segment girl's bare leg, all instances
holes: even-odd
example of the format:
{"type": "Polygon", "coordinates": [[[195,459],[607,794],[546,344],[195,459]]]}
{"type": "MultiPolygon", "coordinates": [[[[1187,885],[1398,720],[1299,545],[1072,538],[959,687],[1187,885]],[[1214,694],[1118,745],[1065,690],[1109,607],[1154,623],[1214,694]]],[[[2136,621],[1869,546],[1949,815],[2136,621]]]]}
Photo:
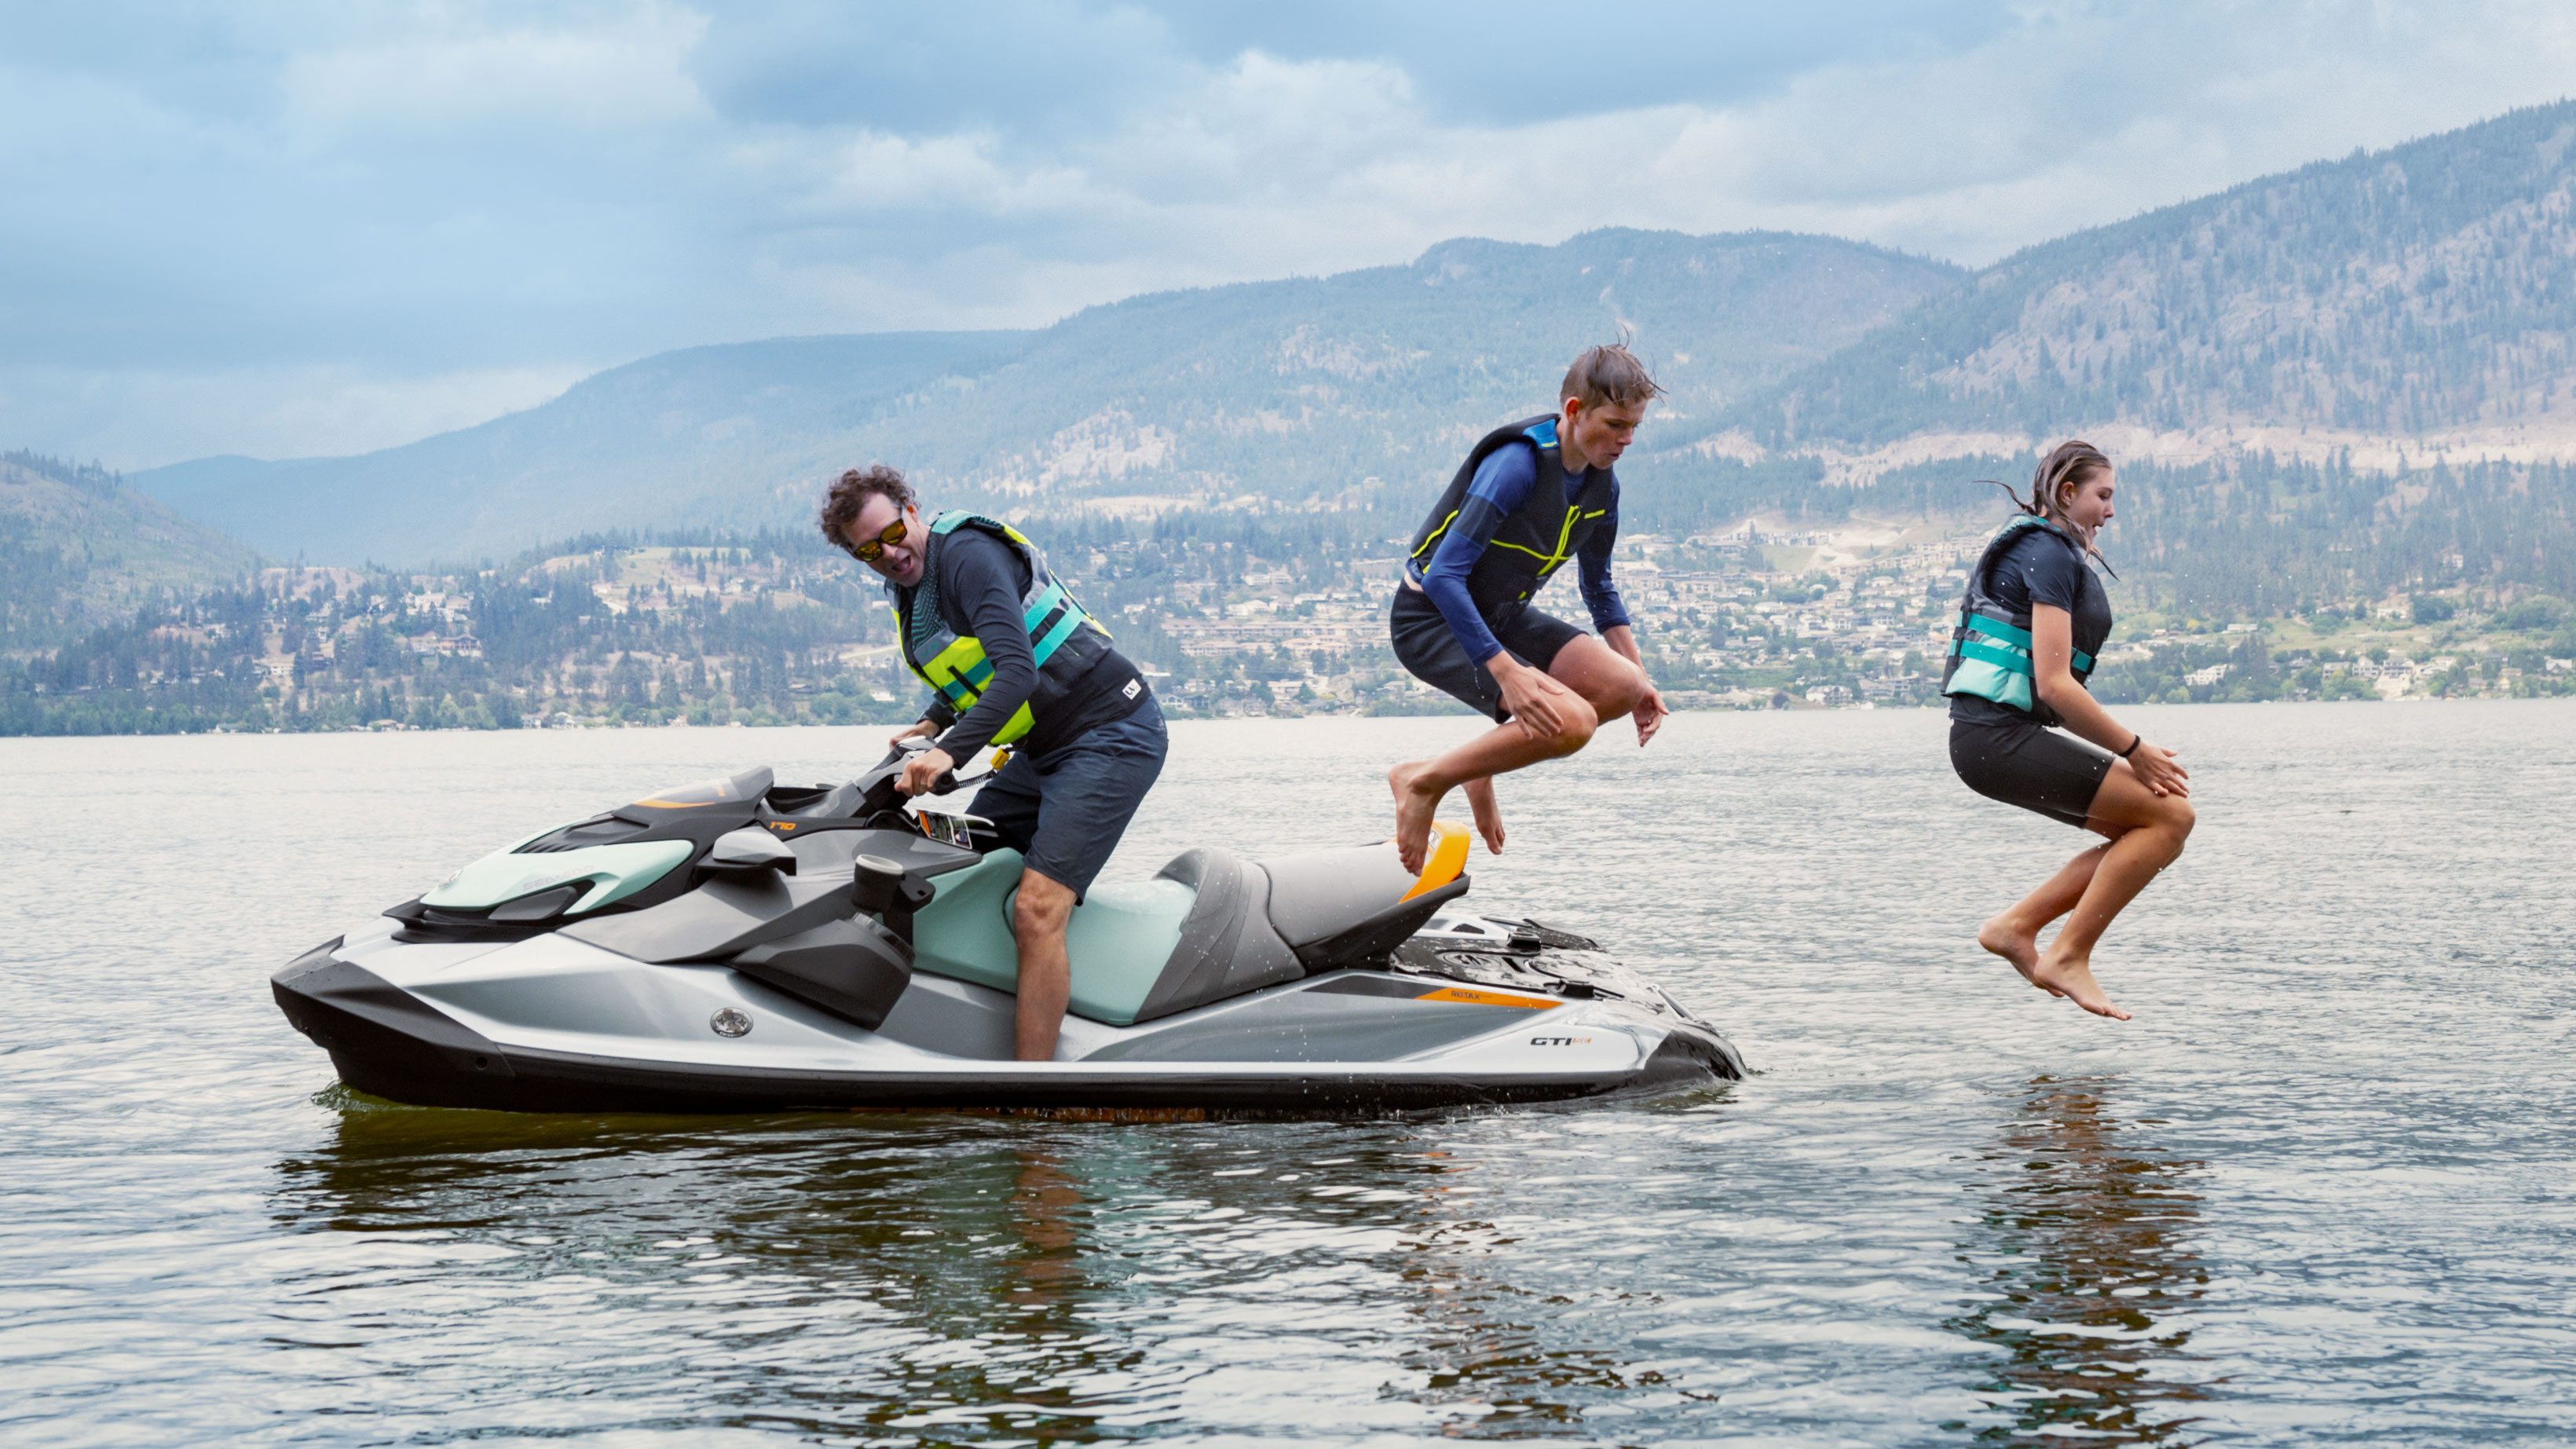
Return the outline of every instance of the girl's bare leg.
{"type": "Polygon", "coordinates": [[[2061,997],[2065,993],[2040,984],[2034,975],[2039,957],[2036,936],[2042,928],[2075,908],[2109,848],[2108,843],[2080,852],[2025,898],[1981,925],[1977,938],[1980,947],[2008,961],[2033,986],[2061,997]]]}
{"type": "Polygon", "coordinates": [[[2090,955],[2105,929],[2151,880],[2179,856],[2197,818],[2188,798],[2177,794],[2155,795],[2140,782],[2125,761],[2115,760],[2092,804],[2087,827],[2113,837],[2063,927],[2042,954],[2030,977],[2035,984],[2068,996],[2090,1012],[2126,1021],[2130,1015],[2110,1002],[2090,972],[2090,955]]]}

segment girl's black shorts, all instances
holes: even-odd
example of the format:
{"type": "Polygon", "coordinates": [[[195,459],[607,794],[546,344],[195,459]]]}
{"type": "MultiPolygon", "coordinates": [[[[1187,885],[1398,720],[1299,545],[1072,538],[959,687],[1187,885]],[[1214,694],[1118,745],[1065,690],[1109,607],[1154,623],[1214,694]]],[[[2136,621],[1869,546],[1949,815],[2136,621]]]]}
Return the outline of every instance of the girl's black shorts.
{"type": "Polygon", "coordinates": [[[2029,720],[1982,721],[1953,718],[1950,739],[1950,758],[1960,779],[1977,793],[2080,828],[2084,827],[2093,800],[2116,757],[2072,737],[2029,720]]]}

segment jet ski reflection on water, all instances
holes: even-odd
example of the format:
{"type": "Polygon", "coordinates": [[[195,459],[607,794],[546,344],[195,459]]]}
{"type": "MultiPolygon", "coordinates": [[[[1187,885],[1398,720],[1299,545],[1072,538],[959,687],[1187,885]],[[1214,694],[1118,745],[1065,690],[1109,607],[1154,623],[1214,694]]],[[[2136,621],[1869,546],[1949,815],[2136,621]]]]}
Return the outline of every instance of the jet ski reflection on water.
{"type": "Polygon", "coordinates": [[[288,1021],[328,1051],[343,1082],[361,1091],[410,1104],[540,1111],[740,1111],[802,1107],[1188,1108],[1288,1112],[1398,1109],[1575,1098],[1740,1078],[1741,1057],[1715,1030],[1579,934],[1466,908],[1466,832],[1444,822],[1419,877],[1400,868],[1392,842],[1249,861],[1215,847],[1185,851],[1149,881],[1095,886],[1070,923],[1071,1005],[1054,1062],[1012,1061],[1016,956],[1009,911],[1022,865],[971,817],[905,805],[897,793],[901,750],[858,779],[838,786],[779,787],[766,767],[651,798],[522,840],[287,965],[271,981],[288,1021]]]}

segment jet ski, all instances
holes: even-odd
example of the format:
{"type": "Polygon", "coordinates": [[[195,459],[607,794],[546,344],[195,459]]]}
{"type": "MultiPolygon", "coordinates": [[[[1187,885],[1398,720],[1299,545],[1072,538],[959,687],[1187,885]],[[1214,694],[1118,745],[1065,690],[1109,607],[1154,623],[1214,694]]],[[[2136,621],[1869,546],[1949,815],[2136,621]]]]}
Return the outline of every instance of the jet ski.
{"type": "Polygon", "coordinates": [[[348,1087],[403,1104],[545,1112],[739,1112],[803,1108],[1196,1109],[1243,1113],[1333,1113],[1572,1099],[1739,1079],[1743,1059],[1719,1032],[1578,932],[1467,906],[1466,831],[1441,821],[1424,871],[1404,871],[1391,842],[1251,860],[1217,848],[1189,849],[1144,882],[1096,884],[1071,916],[1071,1001],[1054,1062],[1013,1061],[1016,954],[1009,918],[1022,860],[975,817],[900,798],[903,748],[857,779],[836,785],[780,786],[766,767],[655,796],[520,840],[289,963],[271,981],[286,1020],[327,1051],[348,1087]]]}

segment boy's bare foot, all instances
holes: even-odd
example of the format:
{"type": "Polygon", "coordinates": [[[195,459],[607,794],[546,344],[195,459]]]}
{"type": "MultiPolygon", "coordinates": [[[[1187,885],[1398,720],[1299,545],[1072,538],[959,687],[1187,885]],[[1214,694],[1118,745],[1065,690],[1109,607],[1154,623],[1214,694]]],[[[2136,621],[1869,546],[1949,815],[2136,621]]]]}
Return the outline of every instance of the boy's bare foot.
{"type": "Polygon", "coordinates": [[[2040,982],[2035,974],[2038,961],[2036,931],[2022,929],[2007,915],[1999,915],[1983,924],[1978,932],[1977,941],[1983,949],[2006,960],[2034,987],[2062,997],[2064,993],[2040,982]]]}
{"type": "Polygon", "coordinates": [[[1498,855],[1504,848],[1505,832],[1494,793],[1491,778],[1470,780],[1463,788],[1471,806],[1475,825],[1489,852],[1498,855]]]}
{"type": "Polygon", "coordinates": [[[1418,787],[1417,782],[1427,769],[1429,761],[1399,763],[1388,771],[1388,782],[1397,806],[1396,841],[1400,863],[1405,870],[1418,873],[1424,868],[1429,834],[1441,795],[1418,787]]]}
{"type": "Polygon", "coordinates": [[[2117,1020],[2129,1020],[2131,1015],[2113,1004],[2093,977],[2087,959],[2043,959],[2032,973],[2033,983],[2070,998],[2087,1011],[2117,1020]]]}

